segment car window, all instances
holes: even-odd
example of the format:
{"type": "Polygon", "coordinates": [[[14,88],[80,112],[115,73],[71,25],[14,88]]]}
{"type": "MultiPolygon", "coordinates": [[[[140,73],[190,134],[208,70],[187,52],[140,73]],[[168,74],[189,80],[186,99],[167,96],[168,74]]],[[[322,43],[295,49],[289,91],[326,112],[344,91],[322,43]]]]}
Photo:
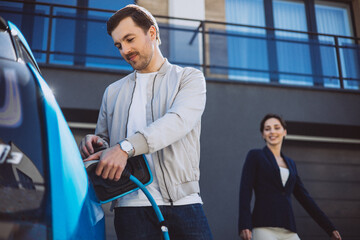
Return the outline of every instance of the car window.
{"type": "Polygon", "coordinates": [[[14,61],[16,60],[16,56],[12,42],[10,37],[7,31],[0,30],[0,58],[2,58],[9,59],[14,61]]]}
{"type": "Polygon", "coordinates": [[[5,93],[4,98],[0,103],[0,220],[21,219],[25,220],[30,219],[34,219],[41,222],[44,219],[47,202],[47,194],[48,178],[46,168],[46,154],[45,133],[43,129],[42,114],[42,109],[39,103],[40,96],[36,88],[35,81],[29,81],[28,77],[23,78],[20,76],[28,76],[18,72],[28,68],[22,67],[18,68],[4,67],[0,65],[1,74],[0,75],[0,82],[4,83],[5,93]]]}
{"type": "MultiPolygon", "coordinates": [[[[7,215],[31,212],[40,208],[44,197],[45,191],[44,179],[35,165],[25,153],[23,152],[12,142],[11,144],[0,143],[0,156],[2,157],[0,165],[0,195],[2,196],[0,202],[0,214],[7,214],[7,215]]],[[[32,213],[29,217],[33,217],[37,214],[32,213]]]]}

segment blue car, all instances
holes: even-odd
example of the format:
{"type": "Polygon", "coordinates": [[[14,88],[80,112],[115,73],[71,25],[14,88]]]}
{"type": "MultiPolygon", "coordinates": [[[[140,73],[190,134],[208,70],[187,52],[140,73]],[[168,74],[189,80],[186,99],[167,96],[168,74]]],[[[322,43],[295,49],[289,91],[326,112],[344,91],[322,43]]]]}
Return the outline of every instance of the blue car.
{"type": "Polygon", "coordinates": [[[74,138],[52,93],[42,75],[28,44],[19,29],[10,22],[0,18],[0,239],[105,239],[105,222],[104,213],[89,180],[74,138]]]}

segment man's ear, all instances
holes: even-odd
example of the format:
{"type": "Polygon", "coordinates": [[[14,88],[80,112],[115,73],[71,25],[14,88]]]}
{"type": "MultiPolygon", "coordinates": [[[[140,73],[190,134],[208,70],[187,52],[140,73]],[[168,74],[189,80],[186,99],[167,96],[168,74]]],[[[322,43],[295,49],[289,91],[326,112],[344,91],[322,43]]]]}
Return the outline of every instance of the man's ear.
{"type": "Polygon", "coordinates": [[[149,35],[150,33],[151,40],[156,40],[157,36],[157,32],[155,27],[153,24],[149,29],[149,35]]]}

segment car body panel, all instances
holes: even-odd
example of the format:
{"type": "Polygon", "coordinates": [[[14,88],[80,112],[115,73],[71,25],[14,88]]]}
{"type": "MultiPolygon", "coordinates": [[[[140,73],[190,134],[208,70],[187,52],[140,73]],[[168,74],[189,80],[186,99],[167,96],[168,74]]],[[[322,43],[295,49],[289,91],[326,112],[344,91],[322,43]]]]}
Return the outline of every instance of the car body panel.
{"type": "Polygon", "coordinates": [[[72,134],[58,105],[52,92],[42,77],[32,65],[28,64],[37,80],[43,95],[43,102],[48,142],[49,165],[51,186],[53,186],[51,190],[52,205],[57,207],[52,209],[53,234],[63,239],[68,239],[75,235],[78,239],[95,239],[96,234],[101,228],[101,224],[97,225],[100,220],[104,218],[104,214],[93,193],[89,192],[90,187],[83,162],[75,141],[72,134]],[[76,236],[77,232],[83,232],[81,236],[76,236]],[[83,221],[84,216],[91,221],[83,221]],[[83,225],[78,230],[80,222],[83,225]],[[90,198],[85,198],[89,195],[93,196],[90,198]],[[83,226],[84,232],[81,229],[83,226]]]}
{"type": "Polygon", "coordinates": [[[0,192],[2,196],[0,200],[0,239],[30,239],[105,239],[105,217],[100,203],[89,180],[74,138],[52,92],[40,72],[30,48],[21,32],[14,24],[7,22],[8,32],[12,40],[12,44],[7,46],[1,45],[0,48],[12,47],[17,55],[16,59],[0,58],[0,146],[11,146],[11,154],[4,156],[4,162],[0,163],[0,192]],[[24,49],[20,51],[16,49],[20,43],[24,49]],[[23,59],[22,54],[29,54],[23,59]]]}

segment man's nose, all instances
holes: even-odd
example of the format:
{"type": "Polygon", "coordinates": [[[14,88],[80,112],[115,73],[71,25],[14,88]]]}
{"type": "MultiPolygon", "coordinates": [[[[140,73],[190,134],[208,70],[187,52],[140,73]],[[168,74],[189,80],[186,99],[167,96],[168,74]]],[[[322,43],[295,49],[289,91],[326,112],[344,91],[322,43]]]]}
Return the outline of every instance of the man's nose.
{"type": "Polygon", "coordinates": [[[130,50],[131,50],[130,46],[126,44],[123,44],[122,46],[122,50],[123,54],[127,55],[127,54],[131,52],[130,50]]]}

